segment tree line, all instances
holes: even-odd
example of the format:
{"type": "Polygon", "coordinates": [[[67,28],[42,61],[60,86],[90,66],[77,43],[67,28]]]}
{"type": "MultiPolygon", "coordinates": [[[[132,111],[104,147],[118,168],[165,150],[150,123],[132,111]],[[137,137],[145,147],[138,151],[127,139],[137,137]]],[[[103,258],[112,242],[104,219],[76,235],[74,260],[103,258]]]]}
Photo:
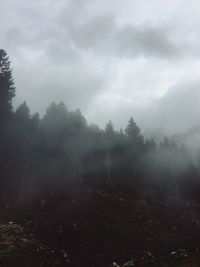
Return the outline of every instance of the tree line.
{"type": "Polygon", "coordinates": [[[162,142],[158,143],[153,138],[145,139],[133,118],[129,120],[125,130],[116,131],[110,120],[104,130],[95,124],[89,124],[84,117],[79,109],[71,112],[63,102],[50,104],[45,113],[40,119],[39,113],[32,114],[25,101],[14,110],[12,105],[12,101],[15,95],[15,85],[8,55],[0,48],[0,167],[0,189],[2,193],[16,195],[22,197],[26,195],[33,195],[40,191],[66,187],[72,184],[78,185],[91,184],[114,184],[130,188],[136,196],[157,197],[164,199],[171,198],[181,201],[198,200],[200,185],[199,168],[193,162],[184,145],[180,146],[165,137],[162,142]]]}

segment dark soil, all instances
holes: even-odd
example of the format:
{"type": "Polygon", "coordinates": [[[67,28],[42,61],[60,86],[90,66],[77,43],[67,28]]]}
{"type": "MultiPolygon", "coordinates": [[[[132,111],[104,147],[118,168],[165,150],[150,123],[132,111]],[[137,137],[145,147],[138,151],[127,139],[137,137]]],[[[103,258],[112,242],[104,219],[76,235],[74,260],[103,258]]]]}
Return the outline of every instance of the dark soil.
{"type": "Polygon", "coordinates": [[[34,198],[27,198],[23,201],[1,201],[0,212],[0,266],[11,267],[61,266],[99,267],[121,265],[131,260],[127,266],[200,266],[200,206],[196,203],[179,205],[173,202],[162,202],[154,199],[146,200],[136,199],[132,191],[118,186],[71,186],[66,191],[61,190],[53,191],[34,198]]]}

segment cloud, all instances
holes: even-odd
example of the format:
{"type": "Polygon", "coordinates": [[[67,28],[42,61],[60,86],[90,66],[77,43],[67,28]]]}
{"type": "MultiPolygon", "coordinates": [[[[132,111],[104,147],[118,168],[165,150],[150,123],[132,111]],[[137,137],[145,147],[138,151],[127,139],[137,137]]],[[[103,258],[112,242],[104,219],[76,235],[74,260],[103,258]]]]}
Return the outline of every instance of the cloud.
{"type": "Polygon", "coordinates": [[[157,129],[161,128],[163,133],[170,134],[170,135],[177,134],[181,134],[193,131],[195,129],[200,127],[200,120],[199,122],[200,114],[199,106],[200,96],[200,80],[190,82],[178,84],[168,89],[165,95],[155,102],[153,104],[151,108],[151,113],[152,125],[157,126],[157,129]]]}
{"type": "Polygon", "coordinates": [[[179,56],[179,51],[175,44],[171,41],[167,35],[167,30],[151,27],[144,27],[143,25],[135,27],[129,25],[122,28],[119,33],[116,39],[120,40],[119,41],[119,48],[120,54],[129,57],[133,57],[139,55],[168,58],[175,57],[179,56]]]}
{"type": "MultiPolygon", "coordinates": [[[[32,110],[38,110],[43,113],[47,106],[53,101],[59,101],[63,100],[70,109],[81,108],[83,111],[86,110],[88,105],[90,105],[93,98],[104,87],[107,80],[106,76],[102,70],[91,66],[88,61],[88,64],[85,63],[84,59],[80,58],[76,62],[71,62],[70,66],[55,62],[58,65],[48,66],[48,63],[52,64],[52,61],[49,62],[44,55],[39,54],[40,64],[36,65],[35,64],[34,58],[32,64],[30,61],[30,51],[28,51],[29,67],[27,67],[27,63],[18,70],[14,71],[17,77],[17,95],[19,90],[20,90],[19,94],[27,101],[32,110]]],[[[21,98],[16,101],[15,105],[18,105],[23,99],[21,98]]],[[[38,63],[38,59],[36,57],[36,62],[38,63]]],[[[88,60],[89,62],[89,55],[88,60]]]]}
{"type": "Polygon", "coordinates": [[[68,24],[67,23],[67,28],[70,33],[71,39],[77,47],[84,50],[84,49],[93,51],[93,53],[101,53],[101,55],[120,57],[134,58],[142,55],[146,57],[150,56],[155,57],[165,58],[178,57],[181,51],[181,47],[176,47],[176,44],[169,38],[167,29],[156,27],[150,26],[145,24],[141,25],[130,25],[128,24],[122,27],[118,27],[114,17],[110,15],[106,15],[102,16],[94,17],[86,21],[78,21],[78,24],[74,21],[68,24]]]}
{"type": "Polygon", "coordinates": [[[195,108],[199,102],[198,88],[198,79],[200,75],[199,40],[200,19],[199,2],[195,0],[190,4],[182,0],[171,0],[163,2],[156,0],[142,1],[127,0],[126,4],[118,0],[60,0],[56,1],[50,0],[32,1],[2,0],[0,12],[0,46],[7,50],[12,62],[17,89],[16,106],[25,99],[33,111],[39,110],[43,113],[50,102],[63,100],[71,108],[81,108],[84,114],[92,121],[104,125],[109,119],[113,120],[117,128],[124,127],[130,116],[133,116],[144,130],[162,127],[170,132],[190,127],[196,123],[199,115],[198,110],[195,108]],[[190,94],[195,96],[194,100],[188,101],[190,94]],[[187,81],[197,81],[192,83],[187,81]]]}

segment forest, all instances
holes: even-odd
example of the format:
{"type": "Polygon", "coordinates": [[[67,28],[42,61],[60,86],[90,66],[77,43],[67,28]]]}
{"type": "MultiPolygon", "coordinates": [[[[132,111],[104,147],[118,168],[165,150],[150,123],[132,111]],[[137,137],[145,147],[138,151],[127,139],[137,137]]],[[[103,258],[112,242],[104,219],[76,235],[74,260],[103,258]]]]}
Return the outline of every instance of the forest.
{"type": "Polygon", "coordinates": [[[1,136],[0,140],[1,144],[1,192],[7,194],[13,194],[20,197],[27,195],[33,195],[37,192],[55,187],[62,187],[72,183],[77,184],[86,183],[99,184],[119,184],[130,187],[135,190],[135,194],[148,195],[156,195],[162,198],[170,197],[182,202],[198,199],[199,179],[199,164],[195,165],[184,144],[179,145],[166,137],[159,143],[153,139],[145,139],[133,118],[130,118],[126,128],[119,131],[115,130],[110,120],[104,129],[100,129],[97,124],[88,124],[80,110],[70,111],[63,102],[50,104],[42,118],[41,119],[39,113],[31,114],[25,101],[13,111],[12,102],[15,92],[15,86],[8,56],[4,50],[0,50],[0,67],[1,71],[0,82],[1,103],[0,110],[1,136]]]}
{"type": "MultiPolygon", "coordinates": [[[[37,221],[36,234],[48,244],[57,246],[63,254],[64,263],[60,260],[55,261],[52,266],[109,266],[118,266],[115,260],[124,263],[131,255],[135,256],[141,250],[150,249],[157,251],[161,243],[166,245],[161,254],[171,250],[180,248],[180,243],[194,247],[198,242],[199,231],[195,232],[196,238],[182,240],[182,234],[192,228],[185,222],[180,225],[181,233],[171,241],[167,241],[167,237],[160,241],[154,236],[151,242],[147,238],[141,241],[135,232],[135,238],[130,241],[129,236],[133,235],[131,227],[138,229],[148,221],[150,225],[146,230],[149,234],[155,216],[164,221],[162,226],[153,226],[154,229],[165,226],[176,227],[176,218],[188,213],[190,209],[197,214],[196,208],[200,202],[200,163],[198,158],[194,159],[188,151],[186,145],[175,142],[172,138],[164,137],[161,141],[143,136],[142,131],[132,117],[127,119],[127,125],[125,129],[116,130],[111,121],[107,123],[105,129],[101,129],[96,123],[89,124],[79,109],[73,111],[68,109],[64,102],[49,104],[43,117],[38,113],[32,114],[25,101],[15,109],[13,105],[16,89],[10,60],[5,50],[0,49],[0,169],[1,221],[11,221],[11,229],[15,222],[33,229],[33,224],[37,221]],[[93,240],[97,238],[103,253],[91,252],[99,247],[93,240]],[[67,246],[69,250],[71,244],[70,260],[62,246],[67,246]],[[66,245],[64,236],[68,236],[70,244],[66,245]],[[61,210],[64,204],[68,206],[65,211],[61,210]],[[112,243],[111,247],[106,245],[109,239],[112,243]],[[152,205],[156,205],[158,210],[153,211],[152,205]],[[162,215],[166,208],[169,215],[162,215]],[[47,218],[42,223],[38,222],[41,218],[47,218]],[[48,234],[45,230],[51,224],[48,234]],[[78,240],[82,240],[83,246],[79,244],[78,240]],[[115,233],[119,233],[118,241],[115,233]],[[122,251],[125,243],[126,251],[122,251]],[[168,222],[169,216],[173,222],[168,222]],[[52,236],[53,244],[49,240],[52,236]],[[73,203],[78,203],[74,208],[73,203]],[[118,223],[112,222],[116,219],[118,223]],[[61,238],[56,237],[60,234],[61,238]]],[[[147,259],[147,266],[153,257],[150,252],[146,253],[143,260],[147,259]]],[[[198,215],[184,215],[186,219],[193,218],[196,227],[198,215]]],[[[51,266],[43,257],[43,265],[30,265],[33,266],[51,266]]],[[[31,266],[26,263],[22,265],[5,264],[1,266],[31,266]]]]}

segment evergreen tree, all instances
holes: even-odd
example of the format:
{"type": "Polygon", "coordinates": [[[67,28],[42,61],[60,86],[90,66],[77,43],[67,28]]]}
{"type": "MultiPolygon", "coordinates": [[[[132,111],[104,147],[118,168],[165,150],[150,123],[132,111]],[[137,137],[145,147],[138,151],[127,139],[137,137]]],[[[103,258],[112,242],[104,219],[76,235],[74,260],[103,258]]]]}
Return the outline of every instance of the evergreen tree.
{"type": "Polygon", "coordinates": [[[113,126],[111,121],[109,121],[106,125],[105,130],[105,134],[107,146],[106,152],[107,151],[106,155],[106,159],[107,173],[106,178],[107,182],[110,182],[111,178],[112,158],[112,150],[114,146],[115,138],[115,134],[113,126]]]}
{"type": "Polygon", "coordinates": [[[9,58],[4,50],[0,48],[0,188],[5,191],[9,183],[8,178],[12,176],[11,167],[13,159],[13,145],[14,135],[13,131],[12,110],[12,100],[15,95],[15,91],[14,80],[12,76],[12,71],[10,67],[10,63],[9,58]]]}
{"type": "Polygon", "coordinates": [[[30,172],[30,161],[32,150],[31,152],[32,135],[33,131],[31,125],[31,117],[29,108],[26,103],[27,102],[23,102],[16,110],[15,115],[14,113],[15,123],[15,137],[16,143],[15,147],[16,155],[16,160],[15,162],[17,171],[15,175],[16,176],[18,181],[14,182],[16,183],[18,188],[18,193],[20,190],[20,194],[21,198],[24,194],[25,190],[25,184],[27,183],[30,172]]]}
{"type": "Polygon", "coordinates": [[[140,129],[135,122],[132,117],[131,117],[125,130],[125,132],[128,138],[128,143],[129,141],[130,145],[137,147],[138,149],[142,149],[143,143],[144,145],[144,140],[140,129]]]}
{"type": "Polygon", "coordinates": [[[144,149],[144,140],[141,131],[133,119],[134,118],[130,118],[130,119],[127,126],[125,130],[126,136],[126,149],[125,147],[126,152],[124,172],[126,173],[125,175],[128,179],[130,184],[131,182],[135,187],[137,191],[141,185],[142,180],[141,178],[143,171],[143,167],[141,159],[141,153],[144,149]]]}
{"type": "Polygon", "coordinates": [[[9,58],[5,51],[2,49],[0,49],[0,121],[4,121],[11,112],[12,110],[12,100],[15,95],[15,91],[14,80],[12,76],[12,71],[10,67],[10,63],[9,58]]]}

